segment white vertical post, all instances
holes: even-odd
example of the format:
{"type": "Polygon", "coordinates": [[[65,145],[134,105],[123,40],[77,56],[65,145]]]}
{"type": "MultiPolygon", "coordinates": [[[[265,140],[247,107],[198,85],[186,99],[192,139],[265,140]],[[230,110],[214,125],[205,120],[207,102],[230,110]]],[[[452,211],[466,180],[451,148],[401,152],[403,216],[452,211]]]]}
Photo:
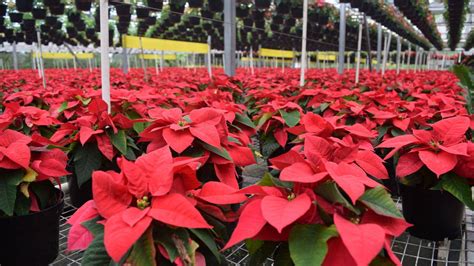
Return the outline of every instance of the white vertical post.
{"type": "Polygon", "coordinates": [[[300,76],[300,80],[299,84],[301,87],[304,86],[305,80],[305,74],[307,59],[307,52],[306,48],[307,44],[307,26],[308,18],[307,20],[308,12],[308,0],[304,0],[303,3],[303,27],[302,36],[301,63],[300,76]]]}
{"type": "Polygon", "coordinates": [[[382,28],[381,24],[378,24],[377,27],[377,64],[377,71],[379,71],[381,70],[382,50],[382,28]]]}
{"type": "Polygon", "coordinates": [[[344,57],[345,47],[346,27],[346,18],[345,14],[346,8],[346,4],[341,2],[340,7],[340,14],[339,12],[340,17],[339,38],[339,48],[338,69],[338,74],[342,74],[344,70],[344,57]]]}
{"type": "Polygon", "coordinates": [[[100,0],[100,35],[101,57],[101,73],[102,95],[102,99],[107,103],[108,107],[108,112],[111,113],[110,85],[110,73],[109,50],[109,30],[108,19],[109,21],[108,12],[108,0],[100,0]]]}
{"type": "Polygon", "coordinates": [[[14,41],[13,44],[13,52],[12,50],[13,54],[13,67],[16,72],[18,69],[18,65],[17,50],[16,41],[14,41]]]}
{"type": "Polygon", "coordinates": [[[156,52],[154,52],[155,60],[154,59],[155,63],[155,71],[158,76],[159,71],[158,64],[158,56],[156,52]]]}
{"type": "Polygon", "coordinates": [[[43,84],[43,88],[46,88],[46,80],[44,68],[43,56],[42,49],[41,36],[39,31],[37,31],[37,38],[39,53],[39,57],[40,67],[42,79],[43,84]]]}
{"type": "Polygon", "coordinates": [[[250,46],[250,64],[251,74],[254,75],[254,69],[253,54],[253,48],[254,47],[250,46]]]}
{"type": "Polygon", "coordinates": [[[208,47],[207,58],[207,67],[210,80],[211,78],[212,80],[212,63],[211,46],[211,37],[212,36],[208,35],[207,40],[208,47]]]}
{"type": "Polygon", "coordinates": [[[160,57],[160,71],[163,71],[164,65],[164,50],[161,50],[160,57]]]}
{"type": "Polygon", "coordinates": [[[399,35],[397,38],[397,56],[396,60],[397,68],[396,70],[397,76],[400,72],[400,68],[401,46],[401,39],[399,35]]]}
{"type": "Polygon", "coordinates": [[[383,60],[382,69],[382,75],[386,74],[385,73],[386,65],[389,54],[391,38],[391,32],[388,33],[388,38],[387,38],[385,47],[383,60]]]}
{"type": "Polygon", "coordinates": [[[408,43],[408,48],[407,63],[407,72],[409,72],[411,63],[411,43],[408,43]]]}
{"type": "Polygon", "coordinates": [[[446,60],[446,53],[443,53],[442,66],[442,70],[446,69],[445,68],[446,60]]]}
{"type": "Polygon", "coordinates": [[[122,35],[122,70],[124,74],[127,74],[128,72],[129,61],[127,52],[126,43],[126,36],[124,35],[122,35]]]}
{"type": "Polygon", "coordinates": [[[88,64],[90,72],[92,72],[92,62],[90,58],[88,58],[88,64]]]}
{"type": "Polygon", "coordinates": [[[415,50],[415,62],[414,71],[416,74],[418,67],[419,56],[419,52],[420,52],[418,47],[416,47],[415,50]]]}
{"type": "Polygon", "coordinates": [[[224,61],[224,70],[226,75],[231,76],[235,76],[236,60],[236,56],[235,52],[236,48],[236,0],[225,0],[224,3],[224,53],[223,57],[224,61]]]}
{"type": "Polygon", "coordinates": [[[139,41],[141,52],[141,63],[144,73],[144,81],[147,82],[148,80],[147,70],[146,67],[144,57],[144,51],[142,43],[142,37],[139,37],[139,41]]]}
{"type": "Polygon", "coordinates": [[[356,66],[356,72],[355,83],[358,84],[359,82],[360,63],[361,59],[361,51],[362,33],[362,24],[359,20],[359,24],[358,41],[357,53],[356,66]]]}

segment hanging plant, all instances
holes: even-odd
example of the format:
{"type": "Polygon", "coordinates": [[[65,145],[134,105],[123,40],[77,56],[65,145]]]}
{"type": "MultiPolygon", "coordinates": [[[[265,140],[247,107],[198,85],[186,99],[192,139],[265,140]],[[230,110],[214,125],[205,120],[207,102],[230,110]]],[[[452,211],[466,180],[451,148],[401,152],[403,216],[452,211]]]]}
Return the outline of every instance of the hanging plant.
{"type": "Polygon", "coordinates": [[[448,32],[448,46],[451,50],[455,50],[460,40],[461,36],[461,32],[463,28],[466,19],[466,15],[469,11],[469,0],[448,1],[446,0],[444,2],[445,9],[445,13],[443,15],[445,20],[447,24],[448,32]]]}

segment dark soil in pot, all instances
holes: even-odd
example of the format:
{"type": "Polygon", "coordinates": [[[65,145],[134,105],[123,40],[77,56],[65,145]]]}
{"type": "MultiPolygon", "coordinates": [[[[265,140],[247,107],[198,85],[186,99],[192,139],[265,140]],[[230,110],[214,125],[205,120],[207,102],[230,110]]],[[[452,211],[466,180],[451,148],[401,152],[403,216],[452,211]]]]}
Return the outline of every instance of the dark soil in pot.
{"type": "Polygon", "coordinates": [[[47,265],[55,260],[59,251],[59,221],[64,205],[64,194],[59,190],[57,190],[58,198],[58,203],[39,212],[22,216],[4,217],[0,217],[0,264],[4,266],[43,265],[47,265]]]}
{"type": "Polygon", "coordinates": [[[461,236],[461,228],[464,215],[465,206],[451,194],[445,191],[424,189],[424,188],[400,185],[400,189],[402,198],[403,213],[405,220],[414,225],[408,229],[411,235],[421,238],[435,241],[439,241],[446,238],[450,239],[454,239],[461,236]]]}

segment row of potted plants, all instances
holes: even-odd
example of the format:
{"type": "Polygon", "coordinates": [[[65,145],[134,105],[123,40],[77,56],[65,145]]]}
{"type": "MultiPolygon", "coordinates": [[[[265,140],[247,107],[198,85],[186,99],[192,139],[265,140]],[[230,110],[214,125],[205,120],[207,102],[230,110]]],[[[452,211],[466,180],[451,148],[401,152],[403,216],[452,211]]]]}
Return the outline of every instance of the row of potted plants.
{"type": "MultiPolygon", "coordinates": [[[[427,238],[456,237],[459,233],[460,222],[436,225],[431,232],[425,222],[417,220],[431,203],[419,204],[429,197],[445,197],[451,204],[447,205],[452,217],[460,217],[465,205],[472,206],[469,189],[474,151],[467,137],[471,124],[462,91],[452,74],[445,72],[402,73],[398,76],[389,70],[383,78],[378,74],[363,71],[359,85],[354,84],[354,71],[349,71],[338,77],[334,70],[322,71],[308,70],[306,84],[302,89],[294,81],[300,72],[290,69],[278,74],[272,69],[260,69],[250,79],[248,70],[240,69],[235,77],[229,79],[218,70],[210,81],[204,69],[197,69],[195,74],[187,70],[170,68],[144,82],[142,71],[134,69],[126,76],[114,68],[111,73],[112,89],[112,113],[107,115],[107,106],[100,98],[100,72],[47,70],[49,88],[42,89],[36,73],[25,70],[20,80],[15,72],[3,72],[0,126],[5,141],[2,145],[0,167],[7,175],[3,184],[9,193],[0,197],[0,223],[39,215],[52,208],[57,216],[60,212],[61,200],[51,191],[49,205],[42,205],[44,193],[36,191],[37,186],[54,191],[51,180],[67,175],[73,204],[82,206],[69,221],[72,226],[68,240],[69,249],[86,250],[83,262],[150,264],[165,263],[211,265],[226,263],[219,250],[229,248],[245,240],[252,262],[258,263],[270,256],[279,263],[338,265],[342,263],[365,265],[371,262],[400,263],[390,248],[390,239],[401,234],[412,224],[411,233],[427,238]],[[242,167],[255,163],[255,155],[268,159],[269,171],[258,184],[243,187],[240,177],[242,167]],[[404,183],[404,220],[383,184],[396,176],[404,183]],[[259,138],[260,150],[252,150],[252,137],[259,138]],[[78,192],[84,197],[77,202],[72,194],[78,192]],[[315,247],[321,252],[306,252],[315,247]]],[[[31,248],[30,257],[14,255],[20,248],[7,241],[14,259],[36,259],[31,248]]],[[[55,257],[41,258],[49,262],[55,257]]],[[[439,216],[441,209],[432,212],[439,216]]],[[[48,233],[57,239],[57,233],[48,233]]],[[[12,227],[20,223],[9,222],[12,227]]]]}
{"type": "Polygon", "coordinates": [[[469,11],[469,1],[464,0],[460,1],[444,1],[445,11],[443,17],[446,22],[448,30],[448,46],[451,50],[455,50],[460,40],[461,36],[461,32],[463,28],[466,19],[466,15],[469,11]]]}
{"type": "Polygon", "coordinates": [[[376,21],[389,29],[394,32],[413,43],[427,50],[432,46],[423,36],[419,35],[407,21],[405,17],[392,5],[386,4],[382,2],[378,1],[362,0],[364,1],[352,0],[343,0],[342,3],[350,3],[352,8],[358,8],[362,12],[369,16],[376,21]]]}
{"type": "Polygon", "coordinates": [[[429,9],[429,2],[424,0],[397,0],[393,2],[398,8],[424,35],[433,45],[436,49],[441,50],[444,48],[444,45],[437,27],[434,17],[429,9]]]}

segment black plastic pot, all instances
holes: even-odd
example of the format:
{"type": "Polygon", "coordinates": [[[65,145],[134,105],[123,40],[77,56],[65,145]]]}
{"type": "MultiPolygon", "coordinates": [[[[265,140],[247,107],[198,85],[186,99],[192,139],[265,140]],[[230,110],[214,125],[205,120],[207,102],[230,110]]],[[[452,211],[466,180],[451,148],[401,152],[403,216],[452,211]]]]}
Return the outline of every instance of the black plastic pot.
{"type": "Polygon", "coordinates": [[[255,4],[256,8],[261,9],[266,9],[270,7],[271,1],[272,0],[255,0],[255,4]]]}
{"type": "Polygon", "coordinates": [[[89,11],[91,8],[92,4],[92,0],[77,0],[75,1],[76,9],[83,11],[89,11]]]}
{"type": "Polygon", "coordinates": [[[162,9],[163,7],[163,0],[147,0],[147,5],[152,8],[158,9],[162,9]]]}
{"type": "Polygon", "coordinates": [[[290,5],[287,3],[279,3],[281,4],[277,5],[276,9],[277,13],[282,14],[288,14],[290,9],[290,5]]]}
{"type": "Polygon", "coordinates": [[[144,19],[148,17],[149,16],[149,12],[150,10],[148,8],[138,7],[136,9],[136,14],[138,19],[144,19]]]}
{"type": "Polygon", "coordinates": [[[23,14],[21,13],[16,12],[12,12],[10,13],[9,14],[9,15],[11,22],[21,23],[23,19],[23,14]]]}
{"type": "Polygon", "coordinates": [[[238,6],[236,9],[236,17],[240,18],[244,18],[248,16],[249,14],[249,9],[246,7],[242,6],[238,6]]]}
{"type": "Polygon", "coordinates": [[[188,0],[189,7],[194,8],[199,8],[203,6],[203,0],[188,0]]]}
{"type": "Polygon", "coordinates": [[[15,0],[16,8],[19,12],[31,12],[33,8],[33,2],[35,1],[27,0],[15,0]]]}
{"type": "Polygon", "coordinates": [[[439,241],[446,238],[453,239],[461,236],[461,226],[465,208],[464,204],[449,193],[445,191],[424,189],[425,188],[406,186],[401,184],[400,187],[402,199],[403,213],[405,220],[414,225],[408,229],[411,235],[421,238],[435,241],[439,241]]]}
{"type": "Polygon", "coordinates": [[[49,7],[54,6],[60,4],[60,0],[43,0],[44,5],[49,7]]]}
{"type": "Polygon", "coordinates": [[[300,7],[292,7],[291,10],[291,16],[294,18],[302,18],[303,16],[303,9],[300,7]]]}
{"type": "Polygon", "coordinates": [[[126,4],[122,4],[124,5],[116,5],[115,7],[117,14],[120,18],[123,17],[130,17],[131,13],[131,6],[126,4]]]}
{"type": "Polygon", "coordinates": [[[57,4],[59,5],[51,6],[49,7],[50,13],[53,15],[60,15],[64,14],[65,8],[65,4],[57,4]]]}
{"type": "Polygon", "coordinates": [[[222,12],[224,7],[224,5],[223,0],[208,0],[209,8],[210,11],[217,12],[222,12]]]}
{"type": "Polygon", "coordinates": [[[59,221],[64,205],[64,193],[57,189],[58,199],[58,203],[55,205],[39,212],[23,216],[4,217],[0,217],[0,264],[4,266],[17,265],[47,265],[55,260],[59,251],[59,221]]]}
{"type": "Polygon", "coordinates": [[[7,5],[4,4],[0,4],[0,17],[3,17],[6,13],[7,9],[7,5]]]}
{"type": "Polygon", "coordinates": [[[86,182],[80,187],[78,186],[77,177],[74,173],[70,175],[67,177],[69,192],[71,203],[74,207],[78,208],[88,201],[92,199],[92,179],[86,182]]]}
{"type": "Polygon", "coordinates": [[[38,20],[42,19],[41,20],[46,18],[46,9],[40,8],[33,8],[32,12],[33,18],[38,20]]]}

